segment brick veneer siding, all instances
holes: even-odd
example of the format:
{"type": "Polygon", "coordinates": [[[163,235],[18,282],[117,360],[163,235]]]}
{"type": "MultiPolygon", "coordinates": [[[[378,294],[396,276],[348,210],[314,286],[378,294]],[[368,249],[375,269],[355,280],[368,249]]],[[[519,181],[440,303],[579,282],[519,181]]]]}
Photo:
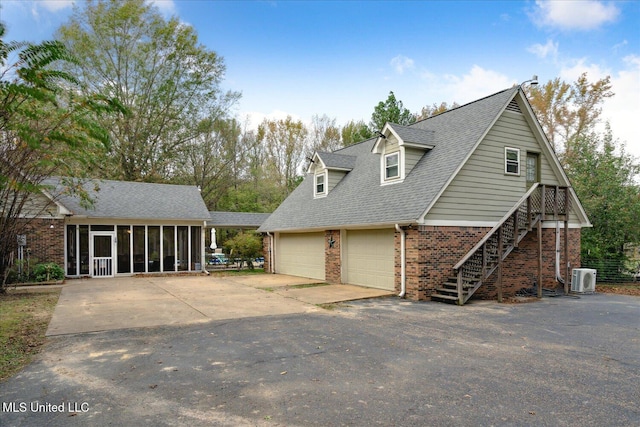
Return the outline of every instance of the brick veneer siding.
{"type": "MultiPolygon", "coordinates": [[[[457,227],[413,226],[405,229],[406,237],[406,298],[414,300],[428,300],[432,292],[453,275],[453,266],[491,229],[483,227],[457,227]]],[[[514,295],[519,289],[532,287],[537,279],[538,246],[536,230],[533,230],[505,260],[503,272],[503,296],[514,295]]],[[[543,232],[543,287],[555,287],[555,229],[545,228],[543,232]]],[[[580,267],[580,229],[569,229],[569,259],[572,268],[580,267]]],[[[495,281],[498,274],[494,273],[490,280],[474,293],[474,298],[495,298],[497,294],[495,281]]],[[[401,272],[400,267],[400,233],[396,232],[395,242],[396,256],[395,274],[396,278],[396,290],[400,289],[401,272]]],[[[561,265],[565,265],[564,254],[564,230],[561,228],[561,265]]],[[[565,276],[565,268],[560,272],[565,276]]]]}
{"type": "Polygon", "coordinates": [[[272,272],[271,265],[271,248],[270,241],[271,243],[271,238],[268,234],[263,234],[263,245],[264,267],[264,271],[267,272],[272,272]]]}
{"type": "Polygon", "coordinates": [[[54,262],[64,269],[65,268],[64,251],[64,241],[65,231],[64,220],[60,219],[31,219],[25,227],[25,233],[27,237],[27,248],[30,252],[31,263],[54,262]]]}
{"type": "Polygon", "coordinates": [[[325,233],[325,281],[332,284],[341,284],[341,235],[340,230],[327,230],[325,233]],[[329,242],[333,242],[333,245],[329,242]]]}
{"type": "MultiPolygon", "coordinates": [[[[507,258],[503,266],[503,296],[513,296],[518,290],[535,287],[538,280],[538,239],[536,230],[532,231],[507,258]]],[[[556,243],[555,228],[543,228],[542,237],[542,284],[544,288],[563,290],[563,285],[555,279],[556,273],[555,247],[556,243]]],[[[570,286],[571,278],[571,269],[580,267],[580,253],[581,233],[580,229],[569,229],[569,261],[570,265],[569,278],[566,277],[565,240],[563,226],[560,230],[560,275],[570,286]]],[[[498,292],[496,281],[498,275],[494,273],[490,280],[474,294],[474,298],[495,299],[498,292]]]]}

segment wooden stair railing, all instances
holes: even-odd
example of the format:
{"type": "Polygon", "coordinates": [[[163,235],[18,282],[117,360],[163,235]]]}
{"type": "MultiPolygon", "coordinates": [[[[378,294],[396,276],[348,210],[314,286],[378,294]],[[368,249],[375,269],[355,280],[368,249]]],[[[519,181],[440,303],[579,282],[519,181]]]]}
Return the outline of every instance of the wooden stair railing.
{"type": "Polygon", "coordinates": [[[557,219],[558,215],[565,215],[568,210],[568,203],[569,198],[568,187],[548,186],[535,183],[525,194],[507,213],[453,268],[455,277],[450,278],[431,295],[432,300],[447,302],[454,302],[462,306],[474,293],[496,270],[501,263],[518,245],[539,221],[544,221],[547,212],[557,219]]]}

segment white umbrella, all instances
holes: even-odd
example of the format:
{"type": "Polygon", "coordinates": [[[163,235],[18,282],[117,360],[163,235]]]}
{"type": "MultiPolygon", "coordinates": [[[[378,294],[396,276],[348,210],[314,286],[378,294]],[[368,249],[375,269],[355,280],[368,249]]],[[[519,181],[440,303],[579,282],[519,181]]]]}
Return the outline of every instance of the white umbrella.
{"type": "Polygon", "coordinates": [[[211,242],[210,249],[214,250],[217,248],[216,239],[216,230],[215,228],[211,228],[211,242]]]}

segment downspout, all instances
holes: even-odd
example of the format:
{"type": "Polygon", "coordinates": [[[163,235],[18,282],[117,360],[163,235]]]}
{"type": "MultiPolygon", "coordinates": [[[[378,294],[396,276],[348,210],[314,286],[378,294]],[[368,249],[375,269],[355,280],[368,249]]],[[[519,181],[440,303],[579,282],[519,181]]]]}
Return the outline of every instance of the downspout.
{"type": "Polygon", "coordinates": [[[269,238],[269,252],[268,256],[269,262],[269,267],[270,273],[275,273],[275,269],[273,263],[274,255],[273,253],[275,249],[274,248],[274,236],[269,232],[266,233],[269,238]]]}
{"type": "MultiPolygon", "coordinates": [[[[555,261],[556,267],[556,280],[562,284],[564,285],[565,284],[565,280],[561,277],[560,264],[560,240],[559,225],[559,221],[556,217],[556,243],[555,247],[556,253],[556,257],[555,261]]],[[[565,236],[566,240],[567,236],[565,236]]]]}
{"type": "Polygon", "coordinates": [[[405,248],[406,234],[404,230],[397,224],[395,224],[395,229],[400,233],[401,239],[401,290],[397,297],[404,298],[406,291],[406,259],[405,248]]]}

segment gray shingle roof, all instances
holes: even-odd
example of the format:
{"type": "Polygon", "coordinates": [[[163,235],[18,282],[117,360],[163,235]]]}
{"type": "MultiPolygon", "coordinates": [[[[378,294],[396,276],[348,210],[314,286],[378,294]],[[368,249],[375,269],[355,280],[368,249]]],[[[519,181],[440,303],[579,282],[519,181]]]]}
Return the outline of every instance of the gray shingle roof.
{"type": "Polygon", "coordinates": [[[355,156],[333,153],[323,152],[319,152],[315,154],[317,154],[328,169],[351,170],[354,168],[356,160],[355,156]]]}
{"type": "Polygon", "coordinates": [[[264,222],[270,215],[269,213],[254,213],[232,212],[210,211],[210,220],[207,224],[216,227],[243,228],[257,228],[263,224],[264,222]]]}
{"type": "Polygon", "coordinates": [[[380,186],[380,155],[371,152],[376,139],[371,139],[339,150],[334,153],[356,157],[355,165],[325,198],[313,198],[313,176],[307,176],[303,181],[262,225],[258,231],[274,231],[324,229],[335,227],[376,225],[415,222],[423,214],[487,131],[517,92],[517,87],[508,89],[411,125],[409,130],[430,131],[419,135],[431,135],[434,148],[426,152],[402,183],[380,186]]]}
{"type": "Polygon", "coordinates": [[[209,221],[210,217],[209,213],[197,187],[193,186],[119,181],[103,180],[83,180],[83,187],[94,201],[93,207],[87,208],[81,206],[79,198],[61,193],[62,189],[59,178],[51,178],[44,183],[53,187],[50,191],[59,202],[76,216],[82,216],[105,219],[110,218],[130,219],[193,220],[209,221]]]}
{"type": "Polygon", "coordinates": [[[434,137],[434,131],[432,130],[422,129],[418,127],[413,127],[394,124],[388,123],[389,127],[393,129],[393,130],[404,142],[427,147],[431,147],[433,145],[434,137]]]}

